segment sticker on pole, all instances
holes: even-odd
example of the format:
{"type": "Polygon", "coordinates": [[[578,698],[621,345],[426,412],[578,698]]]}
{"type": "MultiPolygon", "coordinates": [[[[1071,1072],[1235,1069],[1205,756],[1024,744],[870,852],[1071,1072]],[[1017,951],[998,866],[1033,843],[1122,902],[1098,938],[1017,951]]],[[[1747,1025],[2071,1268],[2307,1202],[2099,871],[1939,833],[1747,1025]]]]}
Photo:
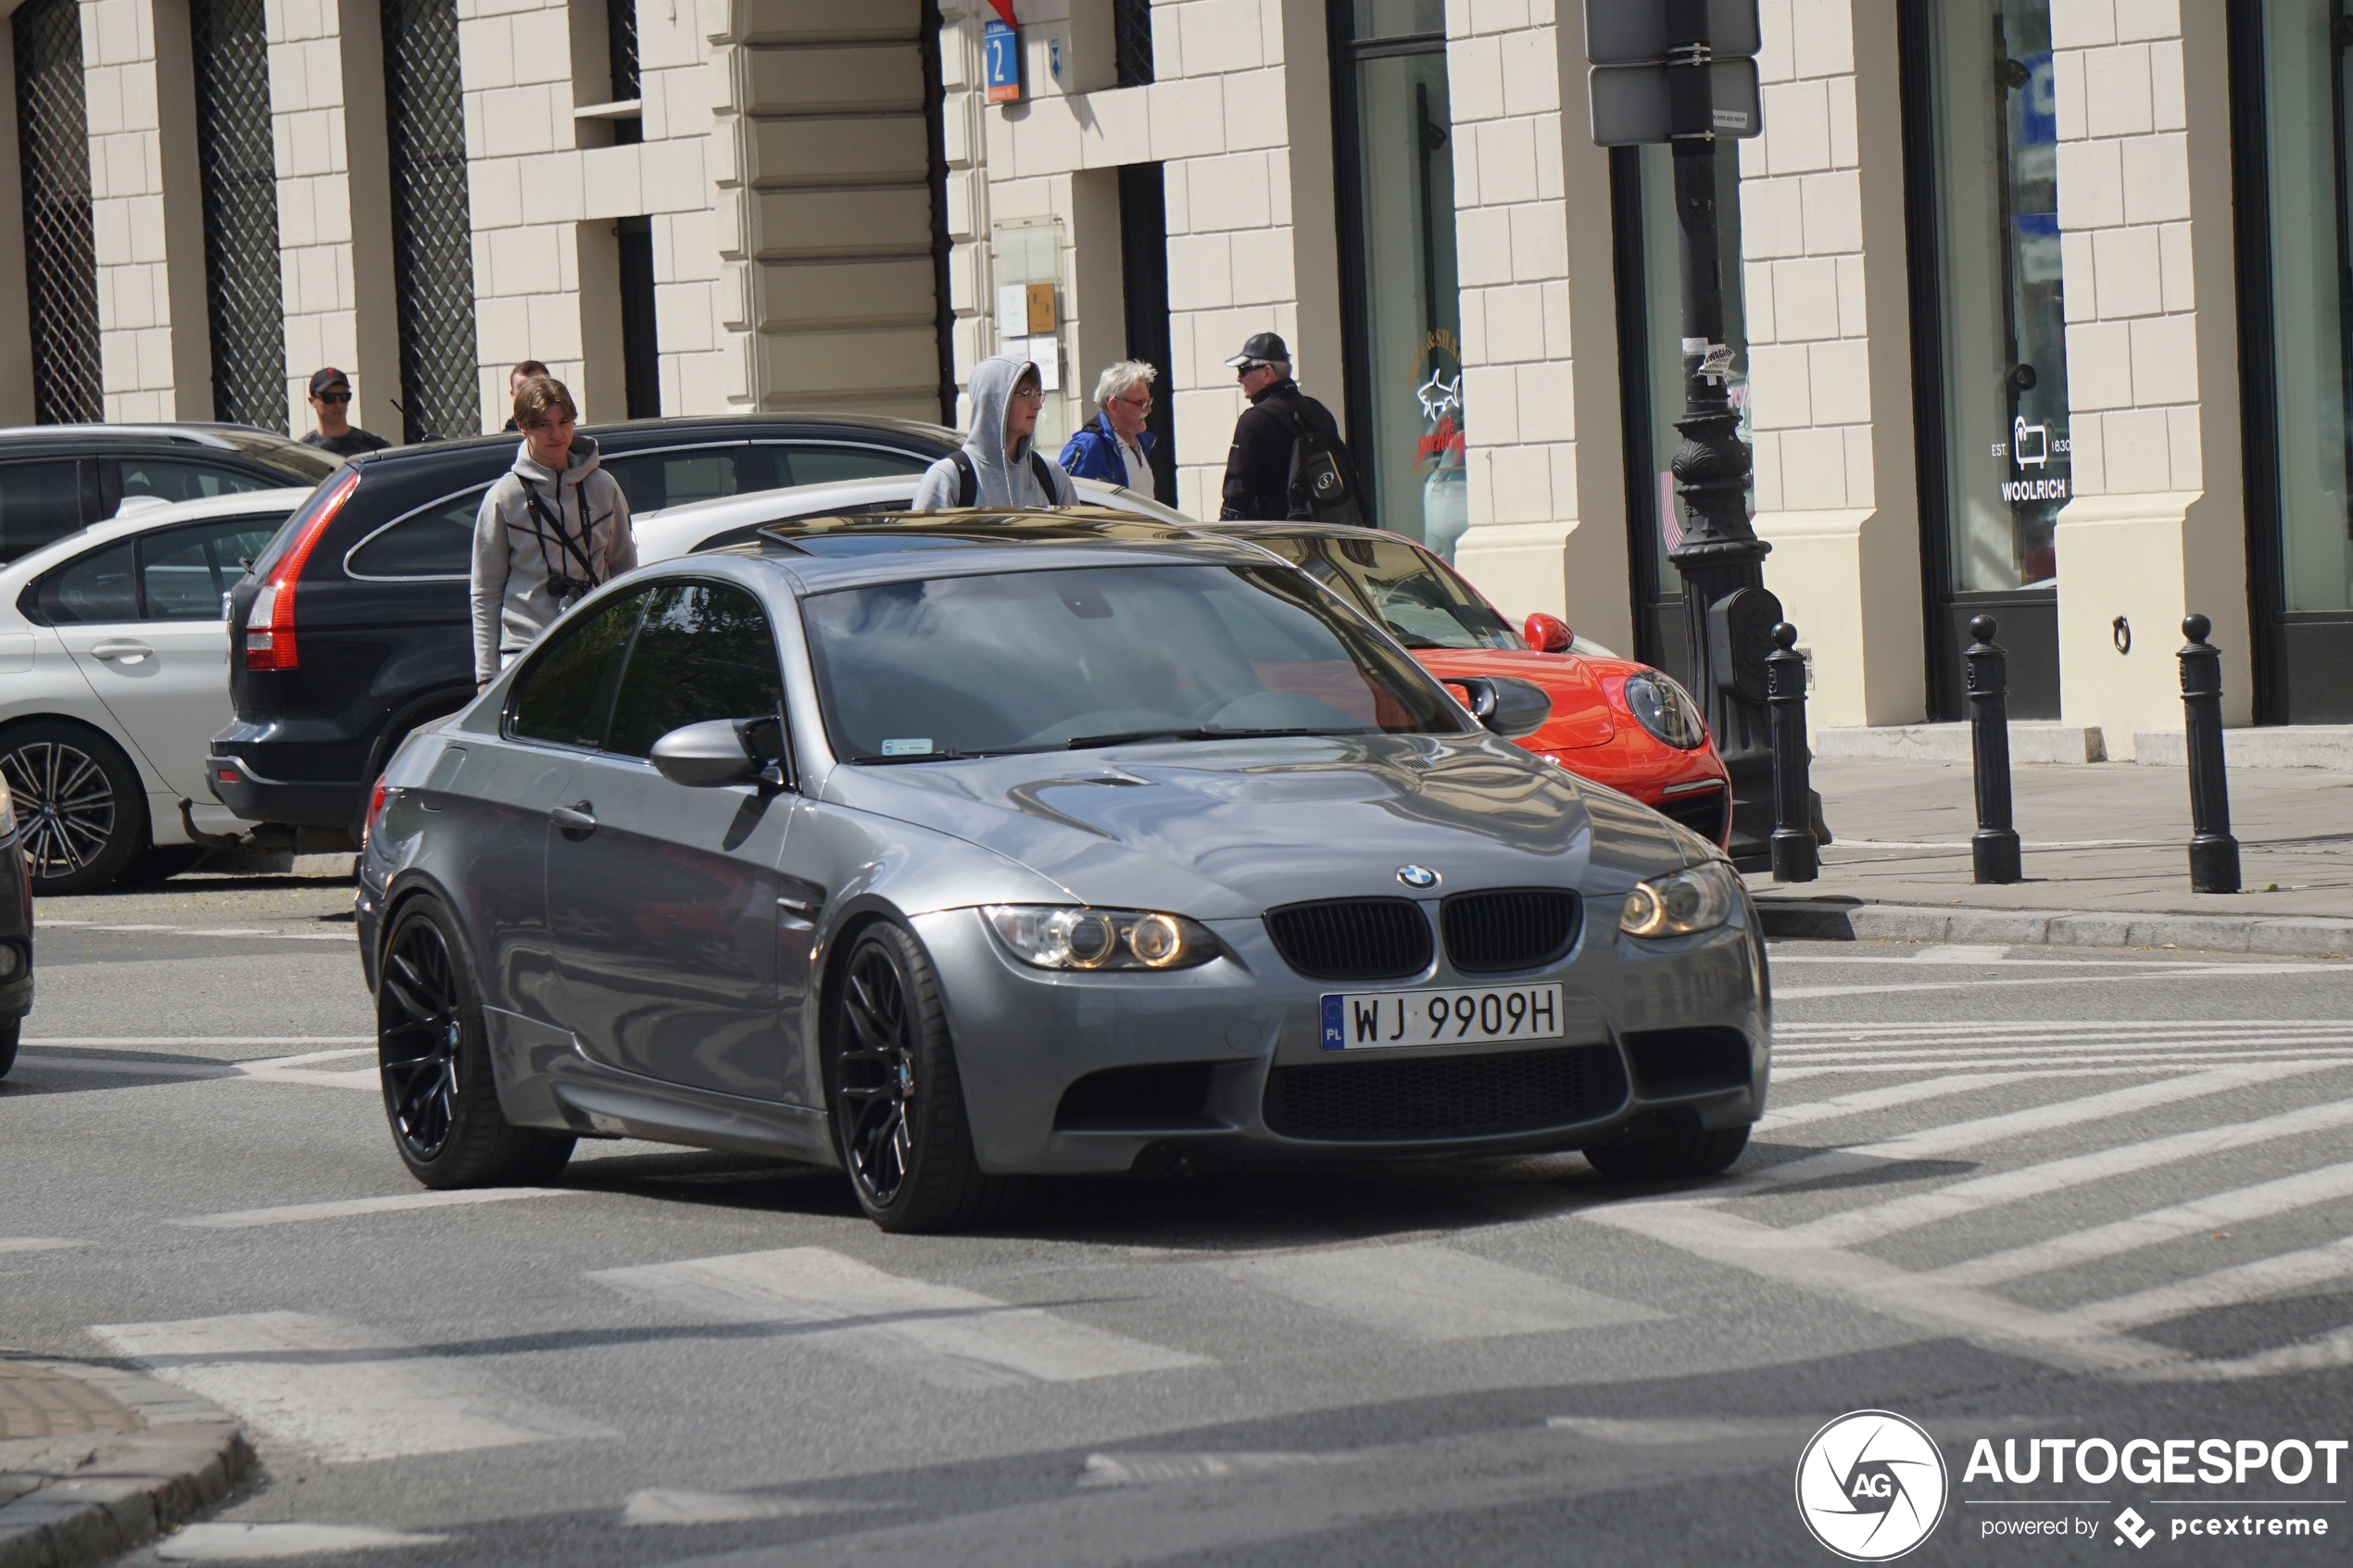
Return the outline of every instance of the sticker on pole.
{"type": "MultiPolygon", "coordinates": [[[[1587,78],[1592,140],[1604,146],[1668,144],[1674,126],[1668,67],[1662,63],[1592,66],[1587,78]]],[[[1709,124],[1718,136],[1746,139],[1762,133],[1761,84],[1754,59],[1718,59],[1710,66],[1709,83],[1712,105],[1709,124]]]]}

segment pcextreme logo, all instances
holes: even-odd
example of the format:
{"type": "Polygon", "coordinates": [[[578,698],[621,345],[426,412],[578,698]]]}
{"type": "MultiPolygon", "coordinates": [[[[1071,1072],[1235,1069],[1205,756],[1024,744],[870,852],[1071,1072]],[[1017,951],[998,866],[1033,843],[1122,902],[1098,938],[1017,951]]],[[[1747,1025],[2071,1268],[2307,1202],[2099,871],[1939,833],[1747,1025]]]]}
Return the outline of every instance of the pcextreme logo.
{"type": "Polygon", "coordinates": [[[1875,1562],[1895,1559],[1913,1549],[1932,1532],[1944,1512],[1948,1490],[1947,1472],[1938,1446],[1919,1425],[1890,1411],[1868,1410],[1846,1413],[1827,1424],[1809,1440],[1798,1462],[1795,1489],[1800,1514],[1809,1531],[1827,1549],[1848,1561],[1875,1562]]]}

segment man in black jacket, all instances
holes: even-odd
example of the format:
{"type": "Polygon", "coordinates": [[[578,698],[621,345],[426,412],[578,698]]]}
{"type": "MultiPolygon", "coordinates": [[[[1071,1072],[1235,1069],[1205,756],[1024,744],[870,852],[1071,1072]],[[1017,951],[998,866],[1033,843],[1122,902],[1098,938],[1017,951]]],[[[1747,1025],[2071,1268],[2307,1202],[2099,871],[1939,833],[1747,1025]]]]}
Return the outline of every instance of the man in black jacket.
{"type": "MultiPolygon", "coordinates": [[[[1222,492],[1221,520],[1278,521],[1313,515],[1290,495],[1294,452],[1302,427],[1313,431],[1345,459],[1347,454],[1332,414],[1319,402],[1304,394],[1291,377],[1289,349],[1281,336],[1270,332],[1250,336],[1239,355],[1228,360],[1252,405],[1238,419],[1222,492]]],[[[1357,494],[1353,471],[1347,475],[1350,493],[1357,494]]]]}

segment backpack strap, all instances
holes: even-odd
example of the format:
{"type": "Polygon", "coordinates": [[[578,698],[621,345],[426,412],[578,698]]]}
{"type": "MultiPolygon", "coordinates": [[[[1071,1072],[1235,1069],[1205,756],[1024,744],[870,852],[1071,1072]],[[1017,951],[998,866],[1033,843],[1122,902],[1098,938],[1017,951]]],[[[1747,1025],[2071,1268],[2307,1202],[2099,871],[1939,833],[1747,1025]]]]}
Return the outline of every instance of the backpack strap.
{"type": "Polygon", "coordinates": [[[975,468],[969,455],[961,446],[950,455],[959,475],[958,508],[971,508],[977,501],[978,481],[975,468]]]}
{"type": "Polygon", "coordinates": [[[1052,470],[1048,461],[1033,445],[1029,459],[1033,473],[1050,507],[1059,507],[1062,503],[1061,495],[1052,479],[1052,470]]]}

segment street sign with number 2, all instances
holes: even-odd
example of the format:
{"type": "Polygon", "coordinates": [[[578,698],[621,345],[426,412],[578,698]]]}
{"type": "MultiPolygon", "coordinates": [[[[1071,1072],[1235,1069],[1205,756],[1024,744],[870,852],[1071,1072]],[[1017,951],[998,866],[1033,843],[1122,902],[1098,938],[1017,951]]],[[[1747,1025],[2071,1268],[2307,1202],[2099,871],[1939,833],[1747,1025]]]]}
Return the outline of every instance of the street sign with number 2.
{"type": "Polygon", "coordinates": [[[985,82],[987,101],[990,103],[1019,102],[1023,97],[1019,40],[1015,28],[1002,21],[990,19],[986,25],[984,34],[985,82]]]}

